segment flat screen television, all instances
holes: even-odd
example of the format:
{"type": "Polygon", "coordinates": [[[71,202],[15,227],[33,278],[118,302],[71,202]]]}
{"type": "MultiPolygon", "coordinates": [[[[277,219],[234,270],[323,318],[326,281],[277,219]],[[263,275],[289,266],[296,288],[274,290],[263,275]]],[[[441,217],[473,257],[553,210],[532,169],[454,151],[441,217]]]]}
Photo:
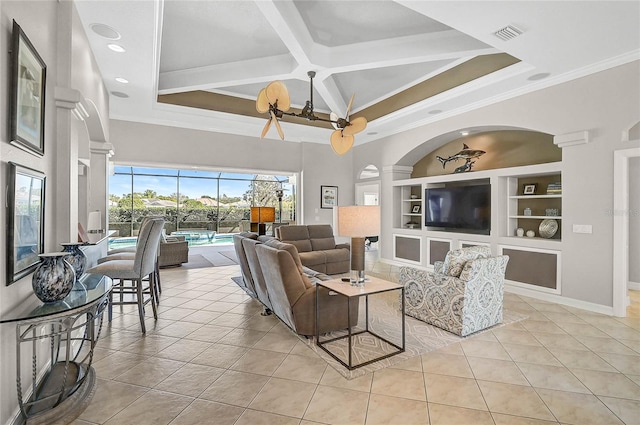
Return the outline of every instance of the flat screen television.
{"type": "Polygon", "coordinates": [[[441,227],[445,230],[465,233],[490,234],[491,214],[491,184],[481,184],[479,185],[472,185],[438,188],[425,188],[425,225],[429,227],[441,227]]]}

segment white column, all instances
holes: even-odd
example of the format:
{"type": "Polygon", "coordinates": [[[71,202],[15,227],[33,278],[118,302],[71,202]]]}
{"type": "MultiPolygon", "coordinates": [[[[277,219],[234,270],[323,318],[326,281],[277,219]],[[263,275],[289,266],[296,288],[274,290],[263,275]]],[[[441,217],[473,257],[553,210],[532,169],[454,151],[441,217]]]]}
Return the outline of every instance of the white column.
{"type": "MultiPolygon", "coordinates": [[[[113,146],[111,143],[90,141],[90,176],[89,181],[90,183],[88,211],[101,211],[102,229],[108,229],[108,193],[109,171],[109,159],[114,153],[113,146]]],[[[87,217],[83,217],[81,222],[86,229],[87,221],[87,217]]]]}
{"type": "Polygon", "coordinates": [[[393,259],[393,227],[394,219],[393,217],[395,208],[393,194],[393,181],[410,178],[414,167],[410,166],[391,165],[382,167],[380,194],[380,205],[381,221],[382,225],[379,246],[381,254],[381,258],[389,259],[393,259]]]}

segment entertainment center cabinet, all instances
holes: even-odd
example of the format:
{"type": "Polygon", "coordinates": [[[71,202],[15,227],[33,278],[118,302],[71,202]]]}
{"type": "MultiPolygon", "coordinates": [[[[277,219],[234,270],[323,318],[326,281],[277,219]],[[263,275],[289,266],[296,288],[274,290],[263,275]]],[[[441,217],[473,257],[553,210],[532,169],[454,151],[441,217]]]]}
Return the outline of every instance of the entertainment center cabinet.
{"type": "Polygon", "coordinates": [[[557,294],[561,294],[562,209],[561,162],[542,164],[400,180],[393,181],[393,261],[431,269],[435,261],[442,261],[449,250],[475,245],[489,245],[495,255],[510,255],[506,276],[507,282],[516,292],[518,288],[557,294]],[[425,189],[482,184],[490,183],[490,231],[461,231],[456,229],[432,227],[425,224],[427,201],[425,197],[425,189]],[[539,229],[543,220],[550,220],[544,224],[557,226],[557,231],[550,237],[540,237],[539,229]],[[536,232],[534,237],[516,235],[519,228],[536,232]]]}

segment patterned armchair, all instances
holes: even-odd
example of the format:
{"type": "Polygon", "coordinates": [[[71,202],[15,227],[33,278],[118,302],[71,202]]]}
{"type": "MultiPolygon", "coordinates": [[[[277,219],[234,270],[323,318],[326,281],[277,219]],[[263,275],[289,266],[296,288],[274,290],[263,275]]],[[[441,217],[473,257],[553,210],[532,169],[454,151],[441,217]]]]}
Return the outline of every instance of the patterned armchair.
{"type": "Polygon", "coordinates": [[[408,315],[461,336],[465,336],[502,322],[504,278],[509,256],[492,257],[489,247],[475,246],[448,252],[444,262],[434,263],[434,273],[409,267],[401,267],[400,272],[400,282],[405,288],[405,310],[408,315]]]}

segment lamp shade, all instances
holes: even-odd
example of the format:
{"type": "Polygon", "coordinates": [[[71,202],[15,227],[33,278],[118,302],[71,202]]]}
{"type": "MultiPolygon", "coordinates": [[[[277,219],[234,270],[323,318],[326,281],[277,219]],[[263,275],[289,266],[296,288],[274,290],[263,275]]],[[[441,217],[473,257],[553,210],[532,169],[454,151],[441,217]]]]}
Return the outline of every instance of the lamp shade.
{"type": "Polygon", "coordinates": [[[344,207],[337,207],[337,218],[338,236],[363,237],[379,235],[380,231],[380,210],[379,206],[348,206],[344,207]]]}
{"type": "Polygon", "coordinates": [[[275,221],[275,207],[251,207],[251,222],[258,223],[267,223],[275,221]]]}

